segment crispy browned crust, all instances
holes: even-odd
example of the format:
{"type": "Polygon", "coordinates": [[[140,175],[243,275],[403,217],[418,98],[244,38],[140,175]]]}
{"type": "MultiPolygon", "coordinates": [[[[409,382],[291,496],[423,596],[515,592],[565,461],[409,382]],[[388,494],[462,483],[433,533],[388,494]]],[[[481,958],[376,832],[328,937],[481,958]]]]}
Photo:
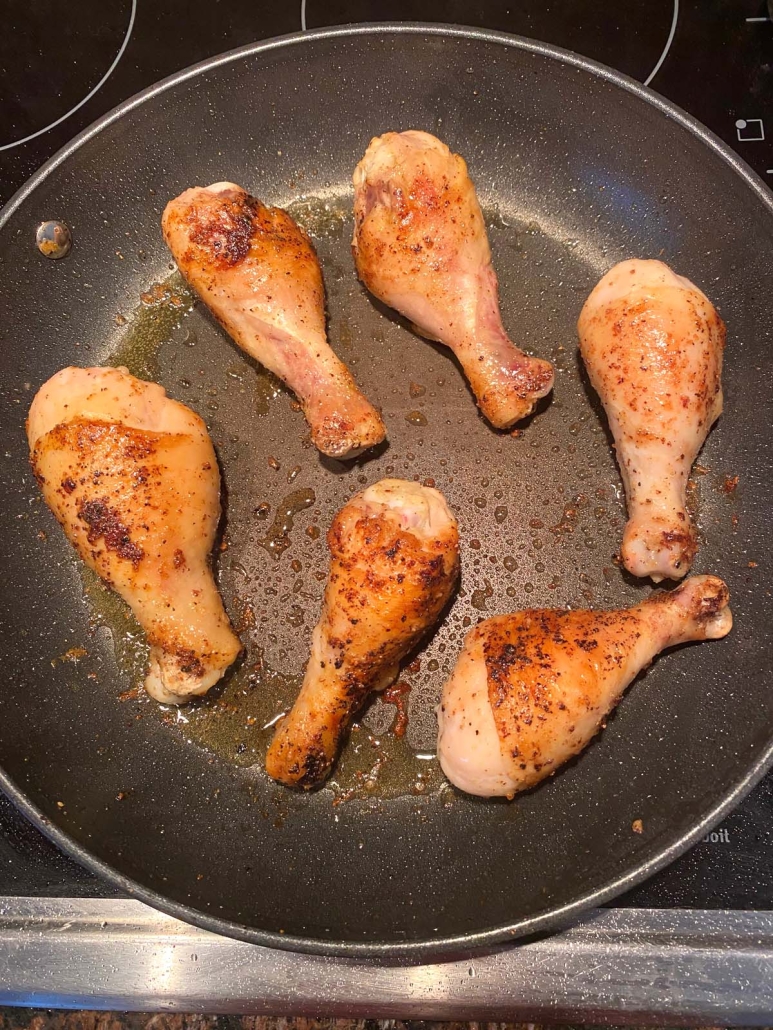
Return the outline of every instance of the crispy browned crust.
{"type": "MultiPolygon", "coordinates": [[[[38,440],[31,454],[31,465],[46,501],[75,549],[109,586],[117,587],[116,576],[125,584],[145,574],[145,563],[164,568],[160,556],[148,551],[148,517],[165,518],[168,492],[163,483],[167,457],[174,448],[185,446],[187,438],[184,434],[157,433],[128,427],[120,423],[79,417],[56,426],[38,440]]],[[[204,666],[216,653],[170,634],[169,627],[145,626],[149,642],[177,661],[182,674],[203,675],[204,666]]],[[[170,552],[170,571],[185,564],[185,554],[178,548],[170,552]]],[[[190,475],[212,475],[213,465],[207,461],[201,469],[190,468],[190,475]]]]}
{"type": "Polygon", "coordinates": [[[216,267],[223,268],[232,266],[243,260],[250,251],[253,238],[256,233],[261,203],[244,193],[224,198],[218,208],[193,206],[185,217],[189,228],[189,239],[199,250],[205,252],[216,267]]]}
{"type": "Polygon", "coordinates": [[[316,292],[319,305],[324,305],[324,290],[320,266],[313,244],[306,233],[284,209],[267,206],[241,188],[235,188],[225,193],[212,194],[202,191],[188,204],[183,206],[174,201],[167,206],[162,221],[164,235],[182,273],[195,289],[206,291],[207,275],[234,269],[247,260],[269,269],[284,269],[316,292]],[[182,251],[172,243],[172,231],[180,228],[189,245],[182,251]]]}
{"type": "Polygon", "coordinates": [[[668,338],[668,348],[653,348],[651,341],[652,331],[662,331],[662,318],[646,298],[633,301],[623,298],[590,314],[583,311],[580,320],[580,350],[586,351],[585,342],[596,332],[603,334],[610,322],[612,341],[605,349],[603,362],[591,361],[588,367],[594,387],[601,396],[623,395],[628,409],[634,413],[647,412],[647,427],[638,434],[642,441],[655,440],[668,445],[670,432],[676,421],[693,416],[701,426],[708,422],[721,389],[722,354],[726,340],[726,326],[713,307],[706,313],[698,309],[698,300],[688,292],[681,291],[680,301],[689,305],[691,326],[695,334],[694,340],[668,338]],[[687,355],[689,347],[705,345],[706,357],[702,363],[703,373],[698,379],[690,374],[687,355]],[[648,378],[646,390],[641,388],[642,362],[647,366],[648,378]],[[715,361],[712,351],[716,345],[720,357],[715,361]]]}
{"type": "Polygon", "coordinates": [[[327,594],[353,630],[345,637],[330,637],[330,644],[340,652],[342,665],[345,655],[349,689],[367,691],[370,682],[380,669],[400,660],[439,615],[452,593],[458,574],[458,533],[455,527],[442,538],[425,541],[398,527],[394,519],[381,515],[361,515],[353,526],[347,512],[336,515],[328,534],[331,563],[327,594]],[[353,632],[359,624],[372,621],[379,640],[373,644],[369,625],[363,633],[353,632]]]}
{"type": "Polygon", "coordinates": [[[268,774],[286,785],[308,789],[321,783],[329,774],[343,736],[355,714],[383,672],[396,665],[437,620],[454,589],[459,573],[458,532],[455,524],[439,537],[428,541],[400,528],[393,517],[365,513],[348,505],[335,518],[328,533],[331,564],[322,617],[327,659],[332,665],[324,699],[317,698],[311,712],[303,702],[297,704],[284,724],[279,725],[265,762],[268,774]]]}
{"type": "Polygon", "coordinates": [[[111,506],[106,498],[97,498],[89,500],[80,500],[78,507],[78,517],[88,525],[87,542],[93,545],[101,538],[106,548],[114,552],[120,557],[130,561],[136,570],[143,558],[145,553],[141,546],[132,542],[129,529],[121,520],[119,513],[111,506]]]}
{"type": "Polygon", "coordinates": [[[115,422],[77,418],[57,426],[38,440],[31,454],[31,465],[48,503],[76,549],[109,583],[112,577],[102,561],[106,551],[126,561],[136,571],[146,555],[137,538],[142,533],[137,514],[146,505],[155,506],[162,469],[157,460],[157,448],[168,446],[168,438],[161,434],[130,428],[115,422]],[[44,473],[56,453],[57,481],[50,481],[44,473]]]}
{"type": "MultiPolygon", "coordinates": [[[[622,664],[626,655],[641,634],[641,618],[628,611],[602,612],[543,609],[523,611],[486,620],[473,632],[481,641],[487,670],[489,699],[503,754],[508,755],[522,773],[531,765],[533,774],[520,789],[536,783],[551,771],[549,724],[560,713],[568,711],[562,695],[565,687],[556,668],[555,657],[558,650],[571,665],[573,683],[588,685],[587,697],[578,703],[589,711],[594,705],[599,681],[622,664]],[[599,648],[597,636],[608,628],[614,630],[614,635],[604,634],[604,648],[599,648]]],[[[580,750],[587,741],[578,739],[576,751],[580,750]]]]}

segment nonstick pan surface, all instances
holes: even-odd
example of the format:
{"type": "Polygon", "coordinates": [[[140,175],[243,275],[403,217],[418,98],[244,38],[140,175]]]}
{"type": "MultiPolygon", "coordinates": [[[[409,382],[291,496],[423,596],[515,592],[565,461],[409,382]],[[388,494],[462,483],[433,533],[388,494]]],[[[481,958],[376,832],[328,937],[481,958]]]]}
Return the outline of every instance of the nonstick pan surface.
{"type": "Polygon", "coordinates": [[[0,784],[64,850],[143,900],[213,930],[271,946],[349,955],[457,952],[555,926],[641,881],[696,841],[760,778],[772,759],[770,571],[773,208],[770,194],[721,143],[667,102],[610,70],[542,44],[471,30],[374,26],[312,33],[248,47],[181,73],[125,104],[65,148],[4,210],[2,226],[2,548],[5,579],[0,614],[4,683],[0,696],[0,784]],[[730,638],[665,654],[632,688],[593,746],[549,782],[509,803],[468,798],[443,784],[434,759],[435,705],[468,626],[484,616],[528,606],[617,606],[637,601],[651,588],[624,575],[615,560],[626,512],[604,417],[578,362],[574,324],[587,292],[613,262],[629,256],[661,257],[708,292],[728,324],[724,414],[708,440],[692,482],[703,541],[694,571],[721,574],[729,584],[736,623],[730,638]],[[227,605],[248,653],[225,684],[188,710],[163,710],[137,693],[145,652],[124,608],[85,573],[39,496],[27,463],[24,418],[36,387],[66,364],[125,363],[203,414],[218,450],[225,483],[225,518],[217,568],[227,605]],[[272,784],[261,767],[273,720],[285,709],[302,673],[328,567],[324,536],[333,515],[354,492],[386,475],[435,481],[459,518],[463,543],[463,586],[438,630],[405,671],[408,728],[395,736],[395,706],[377,700],[361,718],[329,787],[304,797],[272,784]],[[497,433],[484,423],[449,353],[418,338],[358,284],[350,257],[352,171],[373,134],[411,127],[435,132],[467,159],[488,221],[506,324],[519,345],[557,364],[555,395],[516,435],[497,433]],[[190,185],[235,180],[267,202],[289,207],[315,238],[327,285],[331,340],[388,423],[389,447],[348,465],[320,458],[289,395],[243,355],[174,276],[158,225],[165,202],[190,185]],[[68,221],[76,244],[66,261],[46,261],[33,246],[37,223],[55,217],[68,221]]]}

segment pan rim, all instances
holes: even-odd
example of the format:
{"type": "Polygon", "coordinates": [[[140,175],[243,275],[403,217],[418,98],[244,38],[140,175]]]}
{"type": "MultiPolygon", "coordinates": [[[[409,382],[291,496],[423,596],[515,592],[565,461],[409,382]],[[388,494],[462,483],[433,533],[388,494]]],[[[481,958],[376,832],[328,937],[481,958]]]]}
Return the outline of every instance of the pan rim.
{"type": "MultiPolygon", "coordinates": [[[[492,948],[528,935],[558,930],[589,909],[604,904],[655,874],[700,840],[715,825],[760,781],[773,763],[773,739],[757,759],[709,811],[697,825],[605,886],[589,891],[561,907],[502,926],[450,936],[403,941],[341,941],[281,934],[257,929],[205,913],[165,897],[127,877],[90,852],[52,822],[26,795],[8,774],[0,767],[0,788],[38,829],[63,851],[98,876],[146,904],[206,930],[265,947],[347,959],[424,960],[492,948]]],[[[556,60],[586,72],[640,98],[685,129],[729,165],[773,216],[773,192],[737,154],[695,118],[642,84],[602,64],[552,45],[497,31],[440,24],[386,22],[339,26],[295,33],[253,43],[204,60],[163,79],[126,100],[79,133],[46,162],[0,209],[0,231],[29,195],[73,153],[108,126],[147,101],[188,80],[231,63],[264,52],[320,40],[377,35],[399,35],[451,37],[501,45],[556,60]]]]}

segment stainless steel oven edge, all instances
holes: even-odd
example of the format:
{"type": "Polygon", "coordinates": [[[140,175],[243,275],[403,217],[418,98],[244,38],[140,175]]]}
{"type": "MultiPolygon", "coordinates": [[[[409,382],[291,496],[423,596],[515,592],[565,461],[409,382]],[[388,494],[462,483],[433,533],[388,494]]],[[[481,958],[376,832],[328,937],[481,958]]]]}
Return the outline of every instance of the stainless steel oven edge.
{"type": "Polygon", "coordinates": [[[44,1007],[460,1020],[555,1020],[624,1023],[763,1025],[773,1021],[773,912],[630,909],[595,910],[559,934],[434,964],[388,964],[321,957],[272,950],[221,937],[171,918],[134,900],[1,898],[0,903],[0,1004],[44,1007]]]}

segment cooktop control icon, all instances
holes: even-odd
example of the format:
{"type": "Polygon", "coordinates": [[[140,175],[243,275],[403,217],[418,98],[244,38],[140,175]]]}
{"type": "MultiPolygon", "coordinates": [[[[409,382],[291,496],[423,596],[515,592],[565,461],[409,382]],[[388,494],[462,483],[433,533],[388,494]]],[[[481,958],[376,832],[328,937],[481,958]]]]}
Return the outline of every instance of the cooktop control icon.
{"type": "Polygon", "coordinates": [[[756,118],[752,119],[738,119],[735,123],[738,141],[748,142],[753,141],[765,141],[764,125],[762,119],[756,118]]]}

